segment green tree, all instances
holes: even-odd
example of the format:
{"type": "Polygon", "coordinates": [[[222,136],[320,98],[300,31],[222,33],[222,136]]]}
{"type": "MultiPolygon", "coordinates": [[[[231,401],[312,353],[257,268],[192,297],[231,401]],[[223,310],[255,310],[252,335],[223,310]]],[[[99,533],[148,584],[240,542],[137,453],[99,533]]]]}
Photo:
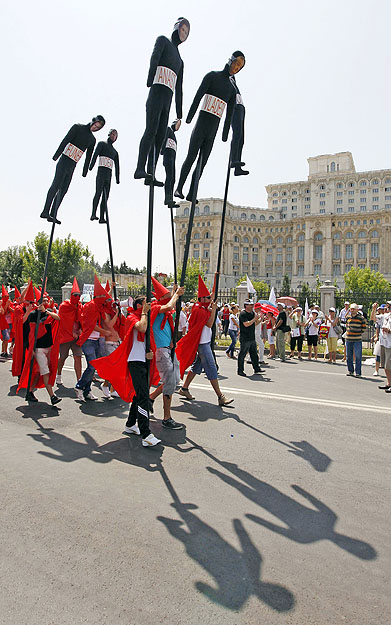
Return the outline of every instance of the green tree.
{"type": "Polygon", "coordinates": [[[391,285],[380,272],[375,272],[368,267],[364,269],[352,268],[349,272],[344,275],[345,285],[345,291],[348,291],[352,293],[367,293],[368,291],[372,292],[388,294],[391,292],[391,285]]]}
{"type": "MultiPolygon", "coordinates": [[[[255,290],[256,290],[257,297],[265,299],[269,296],[270,291],[270,287],[266,282],[262,281],[251,281],[255,290]]],[[[238,287],[242,282],[246,282],[246,276],[242,276],[244,277],[241,277],[237,284],[238,287]]]]}
{"type": "Polygon", "coordinates": [[[281,290],[280,295],[283,296],[288,296],[290,295],[291,287],[291,282],[289,277],[286,273],[283,278],[283,281],[281,290]]]}
{"type": "MultiPolygon", "coordinates": [[[[198,275],[199,273],[204,280],[205,272],[205,267],[198,259],[192,258],[188,261],[186,272],[185,280],[184,284],[185,288],[185,299],[196,297],[198,289],[198,275]]],[[[181,275],[182,267],[178,267],[178,283],[181,279],[181,275]]]]}
{"type": "Polygon", "coordinates": [[[307,282],[302,285],[300,292],[300,296],[298,297],[299,303],[303,310],[304,312],[305,306],[305,302],[307,298],[307,300],[309,305],[311,305],[311,298],[312,292],[309,286],[308,282],[307,282]]]}
{"type": "Polygon", "coordinates": [[[0,252],[0,282],[10,286],[21,286],[23,282],[23,256],[25,249],[23,246],[12,246],[0,252]]]}
{"type": "MultiPolygon", "coordinates": [[[[54,239],[48,267],[48,274],[47,289],[60,289],[65,282],[72,281],[74,276],[79,277],[79,272],[88,279],[80,281],[85,281],[90,282],[95,272],[95,265],[93,257],[88,248],[68,235],[65,239],[54,239]]],[[[25,282],[30,276],[35,284],[40,284],[42,280],[49,240],[48,235],[43,232],[39,232],[33,242],[28,242],[26,247],[23,251],[23,278],[25,282]]]]}

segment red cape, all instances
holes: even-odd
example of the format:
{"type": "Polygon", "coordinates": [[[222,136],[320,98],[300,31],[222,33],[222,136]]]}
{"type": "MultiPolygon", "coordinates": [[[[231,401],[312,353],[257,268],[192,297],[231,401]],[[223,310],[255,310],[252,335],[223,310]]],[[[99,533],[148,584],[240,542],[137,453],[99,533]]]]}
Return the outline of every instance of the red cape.
{"type": "Polygon", "coordinates": [[[98,323],[100,318],[100,313],[98,308],[94,300],[93,300],[83,305],[81,309],[80,320],[82,332],[77,342],[78,345],[82,345],[88,338],[98,323]]]}
{"type": "Polygon", "coordinates": [[[22,304],[15,306],[13,314],[13,326],[12,331],[14,336],[15,342],[12,357],[12,376],[19,376],[22,370],[23,354],[23,323],[24,309],[22,304]]]}
{"type": "MultiPolygon", "coordinates": [[[[127,318],[127,332],[124,340],[114,352],[108,356],[91,361],[92,366],[95,367],[99,375],[104,379],[109,381],[120,396],[124,401],[128,402],[132,401],[134,394],[134,390],[127,360],[133,344],[133,331],[135,324],[139,321],[139,317],[131,313],[127,318]]],[[[150,361],[150,385],[157,385],[159,382],[159,375],[156,368],[155,357],[150,361]]],[[[151,350],[155,353],[156,347],[153,339],[153,335],[151,332],[151,350]]]]}
{"type": "Polygon", "coordinates": [[[198,349],[200,339],[203,328],[210,318],[211,311],[198,304],[195,304],[192,309],[189,321],[189,330],[185,336],[180,339],[176,347],[176,355],[180,365],[180,374],[182,379],[188,366],[194,362],[198,349]]]}
{"type": "MultiPolygon", "coordinates": [[[[53,343],[50,354],[49,363],[49,383],[52,387],[54,385],[57,371],[59,351],[59,321],[50,318],[44,321],[52,324],[52,333],[53,343]]],[[[27,388],[30,365],[33,354],[35,327],[36,323],[30,323],[29,346],[26,356],[18,387],[17,392],[22,388],[27,388]]],[[[34,357],[32,376],[31,381],[39,372],[39,367],[34,357]]],[[[44,387],[43,379],[41,375],[35,387],[40,388],[44,387]]]]}
{"type": "Polygon", "coordinates": [[[59,329],[60,339],[59,337],[60,343],[64,343],[69,342],[74,340],[73,332],[74,326],[76,322],[80,322],[80,318],[82,306],[81,304],[73,305],[70,300],[66,300],[60,304],[58,313],[60,317],[60,325],[59,329]]]}
{"type": "MultiPolygon", "coordinates": [[[[6,320],[6,314],[8,314],[8,310],[6,313],[0,313],[0,330],[8,329],[9,328],[9,324],[6,320]]],[[[0,302],[0,305],[4,310],[7,303],[8,299],[7,297],[6,299],[2,299],[0,302]]]]}

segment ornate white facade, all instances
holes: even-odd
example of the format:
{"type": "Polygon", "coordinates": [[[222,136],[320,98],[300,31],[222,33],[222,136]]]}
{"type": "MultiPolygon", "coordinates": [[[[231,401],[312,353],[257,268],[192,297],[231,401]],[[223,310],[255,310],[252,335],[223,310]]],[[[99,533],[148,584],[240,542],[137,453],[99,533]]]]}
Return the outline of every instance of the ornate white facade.
{"type": "MultiPolygon", "coordinates": [[[[239,278],[246,273],[253,279],[260,279],[279,287],[285,274],[289,275],[293,289],[305,282],[314,286],[317,274],[323,280],[328,279],[343,286],[343,275],[353,266],[362,268],[369,267],[384,274],[391,281],[391,169],[365,172],[356,172],[351,152],[333,154],[308,158],[309,173],[308,180],[267,185],[268,209],[236,206],[228,203],[224,238],[222,272],[220,283],[222,288],[235,286],[239,278]]],[[[200,200],[196,209],[191,244],[190,255],[203,262],[211,279],[216,269],[222,206],[222,199],[208,198],[200,200]]],[[[176,240],[178,259],[182,261],[190,206],[189,202],[182,202],[176,213],[176,240]]]]}

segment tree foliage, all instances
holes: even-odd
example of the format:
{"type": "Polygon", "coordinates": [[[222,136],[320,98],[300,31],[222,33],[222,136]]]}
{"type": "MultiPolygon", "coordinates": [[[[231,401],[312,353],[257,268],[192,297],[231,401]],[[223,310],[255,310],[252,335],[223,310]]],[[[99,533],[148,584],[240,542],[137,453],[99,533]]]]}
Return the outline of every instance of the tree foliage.
{"type": "Polygon", "coordinates": [[[23,256],[25,248],[22,246],[12,246],[0,252],[0,282],[10,286],[21,286],[23,280],[22,276],[23,270],[23,256]]]}
{"type": "Polygon", "coordinates": [[[368,291],[372,292],[388,294],[391,292],[391,285],[380,272],[375,272],[368,267],[364,269],[352,268],[349,272],[344,275],[345,285],[345,292],[347,291],[353,293],[367,293],[368,291]]]}
{"type": "MultiPolygon", "coordinates": [[[[186,272],[185,280],[184,284],[185,288],[185,298],[191,298],[196,297],[198,290],[198,275],[200,274],[204,280],[205,274],[205,267],[198,259],[192,258],[188,262],[186,272]]],[[[182,267],[179,267],[177,272],[178,274],[178,282],[180,284],[182,267]]]]}
{"type": "MultiPolygon", "coordinates": [[[[263,299],[267,299],[269,295],[270,291],[270,287],[266,282],[262,281],[251,281],[253,286],[256,291],[257,297],[263,299]]],[[[236,286],[240,286],[241,282],[246,282],[247,279],[246,276],[242,276],[244,277],[241,277],[236,286]]]]}
{"type": "Polygon", "coordinates": [[[286,273],[283,278],[283,281],[281,290],[280,295],[283,296],[288,296],[290,295],[291,285],[291,281],[288,275],[286,273]]]}

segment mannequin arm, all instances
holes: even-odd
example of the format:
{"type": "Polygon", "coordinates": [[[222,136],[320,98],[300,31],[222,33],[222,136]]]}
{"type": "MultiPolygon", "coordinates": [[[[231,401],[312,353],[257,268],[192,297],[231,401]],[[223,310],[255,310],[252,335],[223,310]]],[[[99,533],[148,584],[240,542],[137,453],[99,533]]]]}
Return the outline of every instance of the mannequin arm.
{"type": "Polygon", "coordinates": [[[116,181],[118,185],[120,181],[120,173],[119,156],[117,152],[115,159],[114,158],[115,169],[116,181]]]}
{"type": "Polygon", "coordinates": [[[90,163],[93,151],[95,144],[95,138],[93,138],[93,142],[88,146],[86,153],[85,162],[84,164],[82,176],[86,177],[88,172],[88,168],[90,163]]]}
{"type": "Polygon", "coordinates": [[[166,41],[166,37],[160,35],[156,40],[150,61],[150,66],[148,74],[147,83],[147,87],[151,87],[155,76],[156,70],[159,64],[160,59],[165,46],[166,41]]]}
{"type": "Polygon", "coordinates": [[[100,153],[100,144],[99,142],[96,148],[92,159],[89,168],[91,172],[93,168],[97,159],[97,157],[100,153]]]}
{"type": "Polygon", "coordinates": [[[186,119],[186,123],[190,123],[192,120],[195,114],[201,100],[202,96],[208,92],[208,89],[212,72],[209,72],[203,79],[198,90],[197,91],[190,109],[186,119]]]}
{"type": "Polygon", "coordinates": [[[183,99],[183,62],[182,66],[178,74],[176,84],[175,91],[175,95],[176,109],[177,119],[182,119],[183,113],[182,103],[183,99]]]}
{"type": "Polygon", "coordinates": [[[73,137],[77,126],[75,123],[68,132],[67,134],[62,141],[59,146],[53,157],[53,160],[57,160],[63,152],[65,148],[68,143],[72,143],[73,137]]]}
{"type": "Polygon", "coordinates": [[[236,95],[235,92],[228,102],[227,108],[222,137],[223,142],[226,142],[228,138],[228,135],[234,111],[236,99],[236,95]]]}

